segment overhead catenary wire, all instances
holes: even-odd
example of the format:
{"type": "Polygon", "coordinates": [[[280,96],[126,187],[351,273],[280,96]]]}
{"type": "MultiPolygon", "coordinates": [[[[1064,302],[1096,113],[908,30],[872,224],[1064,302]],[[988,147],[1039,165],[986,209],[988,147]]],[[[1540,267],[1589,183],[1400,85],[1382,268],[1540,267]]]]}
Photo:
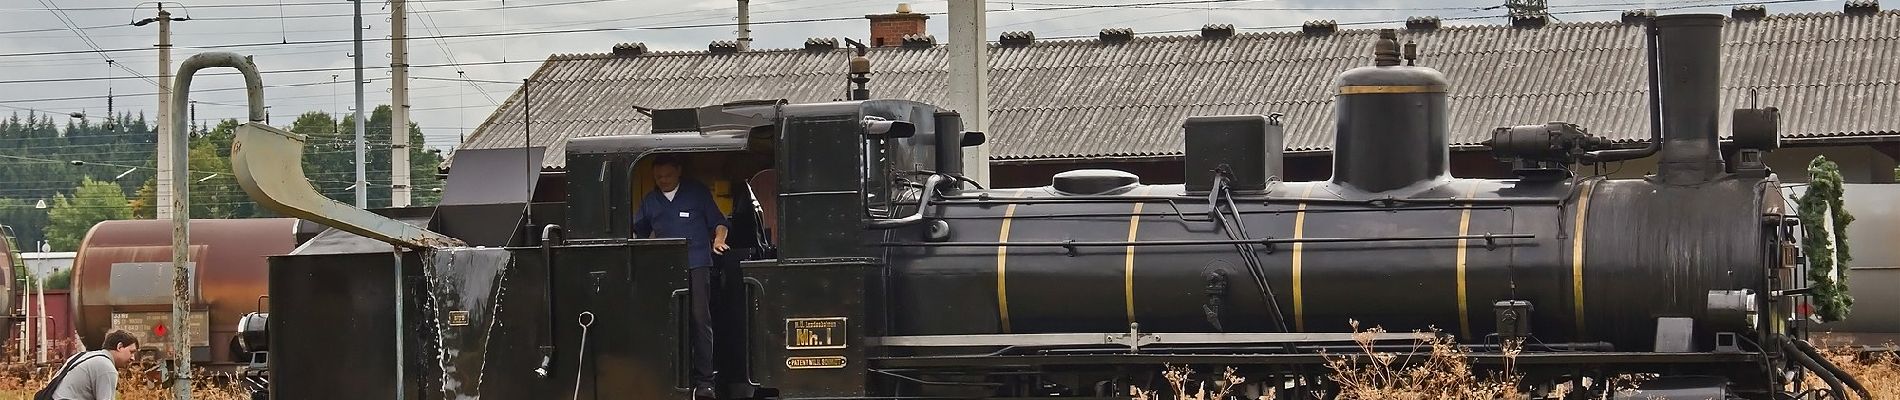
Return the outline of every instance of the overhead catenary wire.
{"type": "MultiPolygon", "coordinates": [[[[711,23],[569,29],[469,33],[422,36],[412,36],[408,39],[484,38],[627,31],[695,29],[729,27],[736,26],[736,22],[711,23]]],[[[1256,0],[1174,0],[1124,4],[1096,5],[1078,5],[1042,8],[988,10],[991,12],[1029,12],[1108,8],[1126,8],[1134,5],[1201,4],[1215,2],[1260,1],[1256,0]]],[[[269,46],[350,43],[353,39],[326,39],[322,40],[296,41],[286,43],[272,42],[221,44],[185,47],[196,49],[222,49],[269,46]]],[[[749,22],[753,26],[863,20],[863,15],[755,21],[749,22]]],[[[81,53],[74,51],[44,51],[0,54],[0,58],[72,54],[81,53]]],[[[127,48],[121,49],[102,50],[106,52],[128,52],[150,50],[145,48],[127,48]]],[[[922,15],[946,15],[946,12],[929,12],[922,15]]],[[[367,38],[363,40],[385,41],[389,38],[367,38]]],[[[620,0],[580,0],[592,2],[620,0]]],[[[1788,1],[1820,1],[1816,0],[1783,0],[1788,1]]],[[[248,17],[242,19],[255,19],[248,17]]]]}
{"type": "MultiPolygon", "coordinates": [[[[493,106],[501,104],[486,92],[482,90],[466,77],[466,71],[462,69],[461,63],[455,56],[445,39],[439,38],[444,34],[437,28],[432,15],[424,12],[416,14],[420,17],[416,20],[424,27],[425,31],[434,32],[434,41],[442,51],[444,56],[449,60],[449,64],[457,68],[456,72],[459,79],[466,83],[471,87],[475,87],[493,106]]],[[[426,6],[417,3],[418,11],[426,11],[426,6]]]]}
{"type": "Polygon", "coordinates": [[[76,36],[111,66],[121,68],[153,85],[158,86],[156,81],[141,74],[137,71],[116,62],[93,40],[60,8],[51,0],[39,0],[46,7],[46,11],[50,12],[76,36]]]}

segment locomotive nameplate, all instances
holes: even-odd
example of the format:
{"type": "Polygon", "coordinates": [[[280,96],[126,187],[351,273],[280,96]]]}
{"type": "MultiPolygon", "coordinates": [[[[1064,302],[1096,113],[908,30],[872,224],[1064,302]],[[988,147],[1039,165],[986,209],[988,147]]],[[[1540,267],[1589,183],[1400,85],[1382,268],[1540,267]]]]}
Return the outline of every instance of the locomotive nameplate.
{"type": "Polygon", "coordinates": [[[790,369],[835,369],[844,368],[846,364],[846,358],[842,356],[815,356],[811,357],[788,357],[786,360],[786,366],[790,369]]]}
{"type": "Polygon", "coordinates": [[[786,349],[796,350],[817,349],[842,349],[848,347],[845,342],[847,317],[824,317],[820,318],[786,318],[786,349]]]}
{"type": "Polygon", "coordinates": [[[448,312],[448,325],[454,327],[466,326],[470,324],[469,311],[461,310],[453,310],[448,312]]]}

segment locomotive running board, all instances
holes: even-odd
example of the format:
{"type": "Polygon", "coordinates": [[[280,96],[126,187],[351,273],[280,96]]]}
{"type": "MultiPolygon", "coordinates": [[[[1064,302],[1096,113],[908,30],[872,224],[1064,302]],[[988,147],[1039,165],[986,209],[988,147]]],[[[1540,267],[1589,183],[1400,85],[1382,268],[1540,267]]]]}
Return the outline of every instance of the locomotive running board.
{"type": "Polygon", "coordinates": [[[896,347],[968,347],[991,346],[1060,346],[1113,345],[1124,346],[1133,351],[1149,345],[1213,344],[1258,344],[1336,342],[1352,342],[1358,340],[1385,341],[1402,340],[1421,340],[1420,334],[1414,333],[1181,333],[1153,333],[1130,332],[1126,333],[1084,333],[937,335],[869,337],[865,339],[870,346],[896,347]]]}
{"type": "Polygon", "coordinates": [[[308,220],[365,237],[401,246],[420,249],[462,246],[464,242],[448,236],[335,201],[322,195],[311,185],[302,168],[304,135],[287,132],[261,123],[251,122],[238,126],[231,148],[231,163],[239,184],[250,197],[260,205],[284,215],[308,220]]]}

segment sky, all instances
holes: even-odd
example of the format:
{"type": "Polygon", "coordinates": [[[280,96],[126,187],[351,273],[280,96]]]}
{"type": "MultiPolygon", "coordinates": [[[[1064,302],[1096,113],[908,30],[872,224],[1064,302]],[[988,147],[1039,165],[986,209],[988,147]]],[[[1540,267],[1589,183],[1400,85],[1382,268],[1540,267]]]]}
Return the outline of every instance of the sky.
{"type": "MultiPolygon", "coordinates": [[[[644,42],[651,50],[705,50],[707,42],[735,38],[736,0],[408,0],[412,120],[421,126],[431,148],[450,149],[483,121],[549,54],[606,53],[615,43],[644,42]]],[[[155,3],[141,0],[7,0],[0,3],[0,112],[84,113],[96,122],[107,114],[107,92],[114,93],[114,112],[143,112],[155,124],[157,116],[157,24],[131,26],[131,22],[156,15],[155,3]]],[[[197,53],[223,50],[251,56],[263,75],[271,123],[282,127],[309,110],[346,113],[354,107],[352,17],[356,3],[345,0],[187,0],[164,3],[167,10],[191,20],[172,23],[173,65],[197,53]]],[[[1345,28],[1401,27],[1408,16],[1439,16],[1448,25],[1508,24],[1501,0],[1036,0],[987,2],[989,41],[1006,31],[1034,31],[1037,37],[1091,36],[1104,27],[1131,28],[1140,33],[1193,30],[1210,23],[1233,24],[1244,32],[1294,29],[1308,20],[1335,20],[1345,28]]],[[[902,0],[751,0],[754,49],[795,48],[811,37],[866,39],[869,33],[864,15],[893,12],[902,0]]],[[[1559,22],[1616,20],[1624,9],[1660,9],[1659,13],[1726,12],[1736,4],[1764,4],[1770,13],[1839,12],[1845,0],[1549,0],[1549,10],[1559,22]]],[[[371,108],[390,103],[390,12],[387,1],[363,1],[364,104],[371,108]]],[[[194,80],[192,98],[198,101],[196,121],[245,117],[242,80],[222,69],[202,72],[194,80]]],[[[907,1],[914,12],[941,13],[949,7],[946,0],[907,1]]],[[[947,16],[932,15],[927,30],[940,39],[947,37],[947,16]]],[[[1900,6],[1900,0],[1884,0],[1883,10],[1900,6]]]]}

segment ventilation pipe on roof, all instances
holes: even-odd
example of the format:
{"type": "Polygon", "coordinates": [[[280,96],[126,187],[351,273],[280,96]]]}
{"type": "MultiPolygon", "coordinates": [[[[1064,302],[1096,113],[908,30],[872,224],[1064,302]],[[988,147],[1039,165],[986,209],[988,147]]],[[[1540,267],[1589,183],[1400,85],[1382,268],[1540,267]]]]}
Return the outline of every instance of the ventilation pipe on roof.
{"type": "Polygon", "coordinates": [[[1305,22],[1302,26],[1302,32],[1308,35],[1317,36],[1329,35],[1337,31],[1337,25],[1336,21],[1330,20],[1316,20],[1305,22]]]}
{"type": "Polygon", "coordinates": [[[803,48],[808,51],[819,52],[826,52],[837,49],[838,45],[837,39],[833,38],[810,38],[805,41],[803,48]]]}
{"type": "Polygon", "coordinates": [[[1201,38],[1205,40],[1211,40],[1226,39],[1235,35],[1235,27],[1231,24],[1206,24],[1201,30],[1201,38]]]}
{"type": "Polygon", "coordinates": [[[1844,3],[1843,8],[1844,15],[1873,15],[1878,13],[1880,9],[1879,4],[1877,0],[1851,0],[1844,3]]]}
{"type": "Polygon", "coordinates": [[[902,45],[904,48],[921,49],[925,49],[935,47],[936,43],[936,39],[933,35],[917,34],[910,34],[902,37],[902,45]]]}
{"type": "Polygon", "coordinates": [[[645,43],[626,43],[616,44],[612,49],[613,56],[622,58],[635,57],[646,53],[648,49],[645,43]]]}
{"type": "Polygon", "coordinates": [[[1737,20],[1759,20],[1765,18],[1766,14],[1766,10],[1764,6],[1760,5],[1741,5],[1733,7],[1731,17],[1737,20]]]}
{"type": "Polygon", "coordinates": [[[999,38],[999,43],[1005,47],[1025,47],[1034,43],[1036,39],[1033,31],[1012,31],[1002,33],[999,38]]]}

